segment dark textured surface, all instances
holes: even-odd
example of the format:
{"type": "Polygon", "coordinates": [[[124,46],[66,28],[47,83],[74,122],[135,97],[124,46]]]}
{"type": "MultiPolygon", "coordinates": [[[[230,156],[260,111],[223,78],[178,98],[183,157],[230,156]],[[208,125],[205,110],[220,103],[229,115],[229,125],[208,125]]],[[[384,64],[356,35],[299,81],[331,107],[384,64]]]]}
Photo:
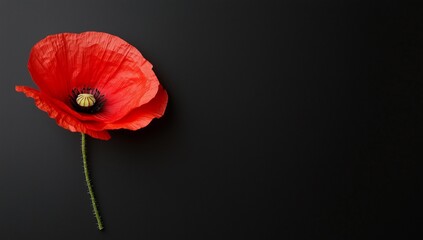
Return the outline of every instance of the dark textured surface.
{"type": "Polygon", "coordinates": [[[0,172],[0,239],[280,239],[381,239],[387,236],[405,240],[421,234],[422,198],[421,139],[423,135],[423,16],[417,2],[391,1],[193,1],[73,1],[0,1],[0,107],[1,149],[0,172]],[[147,128],[137,132],[121,131],[113,132],[111,141],[89,140],[88,145],[90,167],[106,230],[100,233],[96,228],[83,176],[78,134],[65,131],[34,106],[33,101],[14,91],[14,85],[33,85],[26,67],[31,46],[47,35],[60,32],[80,32],[88,30],[104,31],[120,36],[138,48],[153,64],[158,77],[169,93],[170,101],[165,117],[155,121],[147,128]]]}

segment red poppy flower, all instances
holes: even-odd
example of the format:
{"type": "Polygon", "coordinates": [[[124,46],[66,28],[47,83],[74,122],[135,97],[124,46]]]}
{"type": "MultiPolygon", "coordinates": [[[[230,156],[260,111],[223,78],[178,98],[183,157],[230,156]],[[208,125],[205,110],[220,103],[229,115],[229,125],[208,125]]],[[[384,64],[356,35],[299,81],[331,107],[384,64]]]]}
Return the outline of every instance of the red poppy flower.
{"type": "Polygon", "coordinates": [[[55,119],[58,125],[73,132],[80,132],[96,138],[106,140],[111,139],[108,130],[119,129],[137,130],[146,126],[155,118],[160,118],[164,113],[168,99],[167,93],[161,85],[152,69],[151,63],[146,60],[137,49],[118,37],[106,33],[94,32],[85,32],[80,34],[70,33],[63,33],[49,36],[37,43],[31,50],[28,66],[31,75],[39,90],[24,86],[16,86],[16,91],[21,92],[34,99],[37,107],[46,112],[51,118],[55,119]]]}
{"type": "Polygon", "coordinates": [[[46,112],[51,118],[55,119],[58,125],[73,132],[81,132],[81,146],[85,178],[90,196],[94,214],[97,221],[98,229],[102,230],[103,226],[97,206],[88,171],[85,147],[85,133],[95,138],[106,140],[111,139],[108,130],[117,129],[126,129],[135,130],[145,127],[155,118],[160,118],[164,113],[168,99],[167,93],[161,85],[152,69],[152,65],[145,59],[137,49],[118,37],[106,33],[94,32],[86,32],[81,34],[65,33],[49,36],[37,43],[31,50],[28,66],[31,75],[39,90],[24,86],[16,86],[16,91],[21,92],[34,99],[37,107],[46,112]]]}

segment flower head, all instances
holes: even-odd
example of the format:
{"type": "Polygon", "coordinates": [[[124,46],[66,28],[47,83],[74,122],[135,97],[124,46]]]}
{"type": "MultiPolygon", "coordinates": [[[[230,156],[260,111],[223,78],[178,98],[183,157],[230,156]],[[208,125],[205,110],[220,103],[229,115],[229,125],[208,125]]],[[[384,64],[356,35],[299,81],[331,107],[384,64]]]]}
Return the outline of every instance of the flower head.
{"type": "Polygon", "coordinates": [[[151,63],[146,60],[137,49],[118,37],[106,33],[96,32],[85,32],[80,34],[70,33],[64,33],[48,36],[36,44],[31,51],[28,66],[31,75],[39,90],[24,86],[16,86],[16,91],[21,92],[34,99],[37,107],[46,112],[51,118],[55,119],[58,125],[73,132],[79,132],[87,134],[95,138],[106,140],[111,139],[108,130],[119,129],[137,130],[146,126],[155,118],[160,118],[164,113],[168,99],[167,93],[161,85],[152,69],[151,63]]]}

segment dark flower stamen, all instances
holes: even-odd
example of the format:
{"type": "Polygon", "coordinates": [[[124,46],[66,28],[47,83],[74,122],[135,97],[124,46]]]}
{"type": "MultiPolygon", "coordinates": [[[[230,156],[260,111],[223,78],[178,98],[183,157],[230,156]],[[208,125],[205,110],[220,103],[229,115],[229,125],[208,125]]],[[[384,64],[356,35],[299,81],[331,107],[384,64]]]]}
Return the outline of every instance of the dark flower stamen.
{"type": "Polygon", "coordinates": [[[84,87],[80,89],[74,88],[72,91],[70,95],[70,102],[74,109],[79,112],[88,113],[93,114],[99,112],[102,108],[105,102],[104,94],[103,96],[98,89],[94,88],[86,87],[84,87]]]}

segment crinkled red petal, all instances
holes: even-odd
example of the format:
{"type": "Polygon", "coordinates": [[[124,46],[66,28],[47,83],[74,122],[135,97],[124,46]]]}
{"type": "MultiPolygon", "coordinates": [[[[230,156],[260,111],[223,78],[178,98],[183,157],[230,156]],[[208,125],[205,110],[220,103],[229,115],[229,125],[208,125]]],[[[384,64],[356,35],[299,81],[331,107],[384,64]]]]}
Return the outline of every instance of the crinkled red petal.
{"type": "Polygon", "coordinates": [[[133,110],[123,118],[115,122],[104,124],[86,122],[87,126],[91,129],[100,131],[101,130],[126,129],[133,130],[137,130],[146,126],[155,118],[160,118],[165,112],[168,100],[168,96],[166,90],[160,85],[157,93],[155,97],[149,102],[145,104],[140,107],[133,110]]]}
{"type": "Polygon", "coordinates": [[[115,122],[107,124],[104,128],[109,130],[112,129],[124,129],[137,130],[146,126],[155,118],[160,118],[164,114],[167,104],[168,100],[168,96],[166,92],[161,85],[155,97],[149,102],[145,104],[140,107],[133,110],[123,118],[115,122]]]}
{"type": "Polygon", "coordinates": [[[33,98],[37,107],[41,110],[46,112],[51,118],[55,119],[58,125],[73,132],[81,132],[90,135],[91,137],[103,140],[110,140],[110,134],[105,130],[100,131],[87,128],[82,122],[70,114],[61,110],[63,109],[57,105],[64,104],[59,101],[48,96],[34,89],[28,87],[22,86],[16,86],[16,91],[24,93],[28,97],[33,98]]]}

